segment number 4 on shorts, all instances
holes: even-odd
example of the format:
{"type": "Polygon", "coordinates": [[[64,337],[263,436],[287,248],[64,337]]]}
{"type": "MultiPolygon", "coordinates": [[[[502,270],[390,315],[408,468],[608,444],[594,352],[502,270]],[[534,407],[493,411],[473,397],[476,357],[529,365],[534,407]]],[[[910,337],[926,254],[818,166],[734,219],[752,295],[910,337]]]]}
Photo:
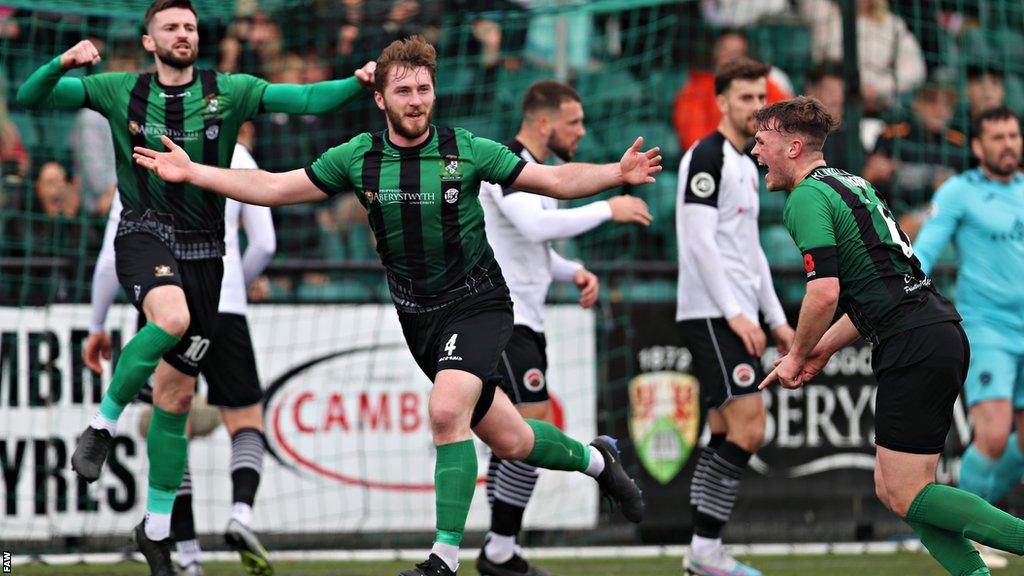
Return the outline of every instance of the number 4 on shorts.
{"type": "Polygon", "coordinates": [[[451,337],[446,344],[444,348],[445,351],[448,356],[453,356],[456,346],[456,341],[459,334],[455,333],[451,337]]]}

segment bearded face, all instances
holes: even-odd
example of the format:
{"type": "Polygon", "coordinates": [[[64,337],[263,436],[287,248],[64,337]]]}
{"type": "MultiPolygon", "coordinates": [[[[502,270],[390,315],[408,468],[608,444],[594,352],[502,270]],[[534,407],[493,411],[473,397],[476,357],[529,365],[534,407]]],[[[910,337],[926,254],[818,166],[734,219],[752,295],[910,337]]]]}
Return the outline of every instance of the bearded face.
{"type": "Polygon", "coordinates": [[[375,96],[378,106],[385,112],[388,122],[389,132],[408,140],[415,140],[423,136],[429,129],[435,102],[434,85],[427,68],[423,67],[411,69],[397,66],[387,71],[388,79],[383,93],[378,92],[375,96]]]}
{"type": "Polygon", "coordinates": [[[145,47],[153,52],[158,61],[177,69],[185,69],[193,65],[198,56],[198,32],[195,14],[190,10],[182,8],[171,8],[155,14],[150,22],[147,35],[150,43],[145,47]]]}

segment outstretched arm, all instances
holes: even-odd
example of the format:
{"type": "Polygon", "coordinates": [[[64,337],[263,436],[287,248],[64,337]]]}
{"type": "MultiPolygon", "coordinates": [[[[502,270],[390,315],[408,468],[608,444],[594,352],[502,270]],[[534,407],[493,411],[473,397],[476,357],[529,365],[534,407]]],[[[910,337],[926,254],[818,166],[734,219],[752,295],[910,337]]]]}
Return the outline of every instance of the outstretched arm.
{"type": "Polygon", "coordinates": [[[166,136],[161,136],[161,141],[169,152],[160,152],[140,147],[135,147],[133,157],[136,163],[156,173],[158,177],[168,182],[184,182],[205,190],[246,203],[264,206],[274,206],[323,200],[326,196],[310,179],[303,168],[281,173],[272,173],[261,170],[240,170],[219,168],[192,162],[185,151],[166,136]]]}
{"type": "Polygon", "coordinates": [[[341,80],[334,80],[302,85],[294,84],[271,84],[266,87],[261,102],[264,112],[296,114],[323,114],[340,109],[362,94],[365,88],[372,86],[376,63],[371,61],[358,70],[354,76],[341,80]]]}
{"type": "Polygon", "coordinates": [[[513,182],[515,188],[560,199],[572,199],[586,197],[625,184],[632,184],[636,185],[656,182],[653,175],[662,170],[658,146],[644,152],[640,150],[644,140],[640,136],[625,153],[619,163],[600,164],[568,163],[557,166],[551,166],[534,163],[527,164],[513,182]]]}
{"type": "Polygon", "coordinates": [[[98,51],[91,41],[83,40],[67,51],[36,70],[19,89],[16,98],[19,104],[28,108],[48,107],[53,108],[74,109],[83,106],[86,100],[86,93],[83,81],[78,78],[63,78],[64,74],[72,68],[96,64],[101,60],[98,51]]]}

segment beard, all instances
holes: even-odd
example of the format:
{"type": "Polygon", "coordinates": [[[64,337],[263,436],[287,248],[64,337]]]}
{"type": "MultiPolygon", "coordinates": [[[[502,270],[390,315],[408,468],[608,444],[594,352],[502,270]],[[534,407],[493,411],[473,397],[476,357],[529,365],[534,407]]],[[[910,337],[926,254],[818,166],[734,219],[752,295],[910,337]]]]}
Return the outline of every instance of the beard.
{"type": "Polygon", "coordinates": [[[184,70],[193,65],[197,58],[198,54],[198,49],[192,46],[188,56],[182,57],[176,56],[173,45],[170,49],[163,49],[158,46],[155,54],[157,59],[163,63],[169,66],[180,70],[184,70]]]}
{"type": "Polygon", "coordinates": [[[1004,154],[1000,153],[991,163],[987,157],[983,163],[989,171],[1001,177],[1007,177],[1011,176],[1017,172],[1019,168],[1021,157],[1017,154],[1004,154]],[[1013,160],[1005,170],[1002,166],[1002,162],[1005,156],[1010,156],[1013,160]]]}
{"type": "Polygon", "coordinates": [[[431,123],[433,110],[432,106],[424,111],[424,115],[420,118],[426,119],[421,129],[404,125],[406,119],[403,113],[386,105],[385,112],[392,128],[396,133],[404,138],[412,140],[418,138],[428,131],[431,123]]]}
{"type": "Polygon", "coordinates": [[[563,142],[559,142],[553,133],[548,139],[546,146],[556,157],[565,162],[570,162],[574,159],[575,151],[570,145],[563,142]]]}

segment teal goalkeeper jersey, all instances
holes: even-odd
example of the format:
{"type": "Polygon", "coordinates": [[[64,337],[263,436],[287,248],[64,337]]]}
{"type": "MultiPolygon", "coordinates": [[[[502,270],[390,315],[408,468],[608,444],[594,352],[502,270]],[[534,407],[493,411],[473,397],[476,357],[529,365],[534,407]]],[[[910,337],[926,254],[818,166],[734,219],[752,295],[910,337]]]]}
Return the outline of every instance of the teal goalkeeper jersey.
{"type": "Polygon", "coordinates": [[[118,186],[124,207],[120,234],[144,231],[158,235],[174,249],[178,258],[185,259],[219,258],[223,254],[224,198],[187,184],[167,183],[132,160],[132,150],[136,145],[158,150],[164,149],[159,136],[166,135],[197,161],[214,166],[229,167],[240,125],[257,114],[267,82],[249,75],[216,73],[212,71],[196,69],[193,81],[189,85],[170,87],[161,85],[154,74],[118,73],[95,74],[82,78],[86,93],[86,105],[104,115],[108,120],[114,140],[118,186]]]}
{"type": "Polygon", "coordinates": [[[840,285],[839,305],[867,340],[878,343],[899,332],[934,323],[961,320],[956,308],[934,288],[930,279],[923,272],[908,240],[871,184],[864,179],[835,168],[822,167],[815,170],[796,186],[787,199],[784,211],[784,222],[804,256],[804,268],[808,281],[824,277],[837,277],[840,285]]]}
{"type": "Polygon", "coordinates": [[[481,180],[507,185],[516,179],[526,163],[502,144],[475,136],[463,129],[431,126],[429,138],[419,146],[406,148],[393,145],[384,132],[362,134],[326,152],[306,169],[311,180],[329,196],[352,189],[368,213],[370,225],[375,235],[379,255],[388,272],[389,286],[396,305],[403,311],[415,312],[430,310],[474,291],[482,284],[505,283],[484,232],[484,213],[478,196],[481,180]]]}
{"type": "Polygon", "coordinates": [[[951,238],[956,251],[958,268],[957,305],[968,325],[986,324],[998,329],[1012,330],[1015,337],[1024,337],[1024,175],[1017,173],[1011,182],[1003,183],[987,178],[980,169],[973,169],[949,179],[935,194],[931,218],[924,224],[913,245],[925,271],[932,270],[951,238]]]}

